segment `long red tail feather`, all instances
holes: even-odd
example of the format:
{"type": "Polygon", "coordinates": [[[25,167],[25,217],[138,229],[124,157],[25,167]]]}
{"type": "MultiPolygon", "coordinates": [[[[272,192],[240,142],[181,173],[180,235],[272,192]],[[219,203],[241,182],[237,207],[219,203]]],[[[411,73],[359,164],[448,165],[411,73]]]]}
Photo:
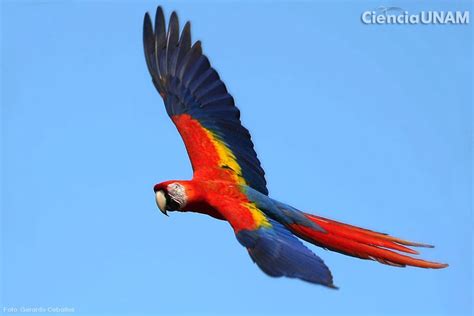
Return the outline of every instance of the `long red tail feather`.
{"type": "Polygon", "coordinates": [[[307,218],[323,228],[325,232],[318,231],[306,226],[295,224],[291,225],[291,229],[300,237],[312,243],[327,249],[363,259],[369,259],[390,265],[403,267],[408,265],[417,267],[438,269],[447,267],[447,264],[426,261],[398,253],[392,250],[394,250],[415,255],[419,252],[407,247],[434,247],[430,245],[412,242],[390,236],[386,234],[380,233],[354,226],[309,214],[305,214],[307,218]]]}

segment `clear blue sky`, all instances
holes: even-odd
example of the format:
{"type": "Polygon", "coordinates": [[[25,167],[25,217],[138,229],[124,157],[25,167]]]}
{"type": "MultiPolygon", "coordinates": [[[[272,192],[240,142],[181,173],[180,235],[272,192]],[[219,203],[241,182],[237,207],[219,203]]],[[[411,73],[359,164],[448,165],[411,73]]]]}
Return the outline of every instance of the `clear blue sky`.
{"type": "Polygon", "coordinates": [[[410,10],[470,10],[471,2],[331,2],[262,2],[255,5],[248,1],[188,3],[182,2],[3,1],[2,6],[1,177],[2,307],[68,306],[83,314],[323,315],[470,315],[472,311],[472,211],[471,207],[472,75],[472,26],[371,26],[360,23],[361,12],[387,4],[410,10]],[[311,247],[331,267],[339,292],[291,279],[272,279],[261,272],[238,243],[227,223],[197,214],[173,214],[167,219],[155,207],[152,185],[167,179],[188,179],[192,173],[184,147],[151,82],[142,53],[142,19],[145,11],[153,12],[160,3],[168,14],[177,9],[181,21],[192,20],[193,39],[202,39],[204,50],[226,83],[241,110],[243,123],[251,132],[267,176],[271,196],[306,211],[418,241],[436,244],[436,248],[423,250],[424,258],[450,263],[445,270],[400,269],[348,257],[311,247]]]}

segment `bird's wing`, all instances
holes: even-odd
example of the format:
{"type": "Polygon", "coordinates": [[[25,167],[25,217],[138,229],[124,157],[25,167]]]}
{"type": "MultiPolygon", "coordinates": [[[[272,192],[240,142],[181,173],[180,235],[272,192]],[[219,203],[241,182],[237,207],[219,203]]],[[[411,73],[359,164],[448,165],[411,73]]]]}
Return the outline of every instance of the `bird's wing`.
{"type": "Polygon", "coordinates": [[[171,15],[167,31],[162,8],[158,7],[155,19],[155,25],[154,30],[149,14],[145,14],[143,36],[146,61],[154,84],[164,101],[167,112],[176,126],[185,144],[193,169],[195,179],[207,179],[231,181],[240,184],[245,184],[264,194],[268,194],[264,172],[258,159],[248,130],[241,125],[239,111],[218,74],[211,66],[208,59],[202,52],[200,40],[191,45],[190,25],[187,21],[180,35],[178,19],[175,11],[171,15]]]}
{"type": "Polygon", "coordinates": [[[207,201],[215,209],[231,224],[238,240],[247,249],[252,260],[267,274],[274,277],[282,277],[297,278],[311,283],[320,284],[328,287],[335,288],[331,272],[321,259],[309,249],[284,226],[266,216],[255,204],[244,197],[237,198],[238,194],[225,191],[226,187],[221,189],[226,194],[208,194],[207,201]],[[234,198],[225,198],[232,195],[234,198]]]}
{"type": "Polygon", "coordinates": [[[267,274],[274,277],[279,277],[283,276],[291,278],[297,278],[311,283],[320,284],[332,288],[337,288],[333,283],[333,279],[330,271],[321,258],[318,257],[288,230],[278,222],[268,219],[271,226],[263,226],[255,230],[243,230],[236,234],[237,238],[242,245],[246,247],[253,261],[267,274]]]}

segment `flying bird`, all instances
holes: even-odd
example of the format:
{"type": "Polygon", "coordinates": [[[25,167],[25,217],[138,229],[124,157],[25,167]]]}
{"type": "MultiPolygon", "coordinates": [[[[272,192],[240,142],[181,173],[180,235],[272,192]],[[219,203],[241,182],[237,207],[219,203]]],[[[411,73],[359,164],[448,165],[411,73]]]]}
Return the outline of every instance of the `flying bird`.
{"type": "Polygon", "coordinates": [[[163,9],[158,6],[155,18],[154,27],[149,13],[144,16],[143,38],[146,63],[154,85],[163,99],[167,113],[177,128],[183,140],[193,168],[193,178],[189,180],[172,180],[154,185],[156,204],[163,214],[173,211],[202,213],[229,222],[239,243],[246,248],[252,260],[269,276],[295,278],[336,289],[331,272],[322,260],[303,244],[300,239],[326,249],[357,258],[374,260],[384,264],[400,267],[409,266],[438,269],[448,265],[409,257],[419,253],[410,247],[433,247],[429,245],[409,241],[303,212],[291,206],[269,197],[264,172],[253,146],[249,132],[241,123],[239,110],[221,78],[203,53],[200,40],[192,43],[189,21],[180,29],[177,14],[173,11],[166,29],[163,9]]]}

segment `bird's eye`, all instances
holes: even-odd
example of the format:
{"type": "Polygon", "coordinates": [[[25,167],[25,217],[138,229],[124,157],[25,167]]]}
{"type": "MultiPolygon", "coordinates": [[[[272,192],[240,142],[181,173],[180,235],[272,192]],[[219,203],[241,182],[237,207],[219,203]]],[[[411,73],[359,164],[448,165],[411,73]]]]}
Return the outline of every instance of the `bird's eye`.
{"type": "Polygon", "coordinates": [[[165,194],[162,190],[160,190],[155,193],[155,195],[156,203],[158,207],[163,214],[167,215],[166,208],[167,200],[165,194]]]}

